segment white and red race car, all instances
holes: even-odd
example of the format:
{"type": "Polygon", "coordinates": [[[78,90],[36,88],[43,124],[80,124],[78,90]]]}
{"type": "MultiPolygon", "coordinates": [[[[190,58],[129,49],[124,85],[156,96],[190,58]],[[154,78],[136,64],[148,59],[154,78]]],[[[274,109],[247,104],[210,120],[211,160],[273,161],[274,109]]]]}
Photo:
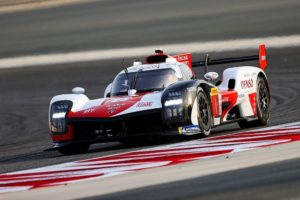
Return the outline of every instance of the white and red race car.
{"type": "Polygon", "coordinates": [[[139,61],[135,61],[132,67],[124,68],[107,87],[103,98],[90,100],[84,93],[84,88],[74,88],[72,94],[64,94],[53,97],[50,103],[49,116],[49,123],[52,139],[54,143],[54,148],[65,154],[79,153],[86,152],[92,143],[111,141],[126,141],[132,137],[156,134],[179,134],[184,135],[201,134],[205,137],[209,135],[213,127],[232,122],[238,122],[242,128],[253,126],[266,125],[269,119],[270,99],[270,94],[267,77],[263,69],[267,66],[265,46],[260,44],[259,55],[211,60],[206,56],[205,61],[192,62],[191,53],[172,56],[165,54],[160,50],[156,50],[154,55],[147,56],[145,65],[139,61]],[[208,65],[247,61],[259,59],[259,67],[249,66],[242,66],[227,68],[223,73],[223,79],[214,84],[219,75],[215,72],[208,72],[208,65]],[[204,79],[196,79],[193,68],[204,65],[205,72],[204,79]]]}

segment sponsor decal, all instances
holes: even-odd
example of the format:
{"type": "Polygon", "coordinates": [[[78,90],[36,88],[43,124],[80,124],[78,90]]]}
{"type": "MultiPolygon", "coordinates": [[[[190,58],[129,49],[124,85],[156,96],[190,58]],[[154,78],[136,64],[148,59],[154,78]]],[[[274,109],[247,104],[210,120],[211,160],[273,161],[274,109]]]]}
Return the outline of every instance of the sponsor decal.
{"type": "Polygon", "coordinates": [[[244,89],[252,88],[254,84],[253,83],[253,79],[248,79],[250,80],[245,80],[241,81],[241,88],[244,89]]]}
{"type": "Polygon", "coordinates": [[[216,95],[220,94],[219,93],[218,88],[211,88],[211,96],[216,95]]]}
{"type": "Polygon", "coordinates": [[[175,55],[173,56],[177,61],[185,64],[191,68],[192,66],[192,57],[190,53],[186,53],[188,54],[175,55]]]}
{"type": "Polygon", "coordinates": [[[200,132],[199,126],[197,125],[188,125],[190,126],[178,127],[178,130],[179,134],[190,135],[195,134],[200,132]]]}
{"type": "Polygon", "coordinates": [[[109,114],[113,114],[117,112],[117,110],[121,108],[123,106],[125,106],[125,103],[117,103],[113,104],[108,104],[106,105],[107,111],[109,114]]]}
{"type": "Polygon", "coordinates": [[[180,55],[176,57],[179,62],[184,61],[188,59],[188,56],[186,55],[180,55]]]}
{"type": "Polygon", "coordinates": [[[118,109],[125,105],[125,103],[117,103],[115,104],[108,104],[106,105],[107,109],[118,109]]]}
{"type": "Polygon", "coordinates": [[[218,125],[221,124],[221,117],[214,117],[214,125],[218,125]]]}
{"type": "Polygon", "coordinates": [[[107,98],[98,106],[92,108],[96,110],[92,110],[84,111],[71,112],[68,114],[68,118],[73,118],[82,117],[83,114],[85,116],[83,117],[99,118],[99,117],[103,118],[107,118],[112,117],[117,114],[122,112],[133,106],[138,102],[140,102],[143,96],[141,95],[142,96],[126,97],[107,98]]]}
{"type": "Polygon", "coordinates": [[[252,93],[248,95],[250,104],[251,104],[252,112],[253,110],[253,115],[256,116],[257,115],[256,102],[256,92],[252,93]]]}
{"type": "Polygon", "coordinates": [[[83,114],[86,114],[91,113],[95,111],[95,108],[90,108],[85,110],[84,110],[83,114]]]}
{"type": "Polygon", "coordinates": [[[146,70],[159,69],[160,68],[159,64],[153,64],[151,65],[141,65],[138,67],[134,67],[130,68],[130,72],[134,72],[140,70],[141,69],[146,70]]]}
{"type": "Polygon", "coordinates": [[[151,107],[153,104],[153,102],[139,102],[137,105],[137,107],[151,107]]]}
{"type": "Polygon", "coordinates": [[[126,98],[112,98],[107,100],[112,103],[121,102],[125,102],[131,99],[128,97],[124,97],[126,98]]]}
{"type": "Polygon", "coordinates": [[[117,110],[115,109],[111,109],[106,112],[109,114],[113,114],[117,112],[117,110]]]}
{"type": "Polygon", "coordinates": [[[212,109],[212,113],[214,117],[217,116],[221,115],[221,112],[219,98],[219,93],[218,88],[211,88],[211,93],[210,91],[211,97],[211,103],[212,109]]]}
{"type": "MultiPolygon", "coordinates": [[[[192,161],[219,156],[232,153],[245,151],[293,142],[300,141],[300,122],[277,126],[232,134],[228,134],[220,136],[160,146],[153,148],[128,152],[120,154],[77,161],[35,169],[4,174],[0,174],[0,193],[4,193],[29,190],[33,189],[49,187],[87,180],[104,178],[126,173],[154,168],[167,166],[171,166],[192,161]]],[[[195,130],[194,126],[186,126],[183,130],[195,130]]]]}

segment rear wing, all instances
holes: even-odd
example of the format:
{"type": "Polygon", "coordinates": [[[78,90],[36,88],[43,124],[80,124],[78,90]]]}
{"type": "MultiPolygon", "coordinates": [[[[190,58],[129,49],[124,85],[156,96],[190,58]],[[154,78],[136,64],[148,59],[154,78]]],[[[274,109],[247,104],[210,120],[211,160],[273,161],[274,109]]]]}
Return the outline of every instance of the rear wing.
{"type": "Polygon", "coordinates": [[[259,66],[263,71],[267,65],[266,55],[266,51],[264,43],[259,46],[259,54],[257,55],[245,56],[239,57],[235,57],[219,59],[210,60],[208,55],[207,54],[204,61],[198,61],[192,62],[192,67],[206,67],[209,65],[215,65],[222,64],[239,62],[243,62],[250,61],[259,60],[259,66]]]}

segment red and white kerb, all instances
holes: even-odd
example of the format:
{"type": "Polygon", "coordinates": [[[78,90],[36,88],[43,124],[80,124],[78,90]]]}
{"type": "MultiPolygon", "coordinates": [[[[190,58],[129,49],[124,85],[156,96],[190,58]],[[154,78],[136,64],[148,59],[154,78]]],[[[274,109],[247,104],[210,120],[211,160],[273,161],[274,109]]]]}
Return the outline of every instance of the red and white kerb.
{"type": "Polygon", "coordinates": [[[234,134],[208,138],[162,146],[158,147],[114,155],[72,162],[46,167],[17,172],[4,174],[0,175],[0,193],[4,193],[34,189],[59,185],[86,180],[97,179],[147,169],[175,165],[192,161],[238,152],[244,151],[297,141],[300,141],[300,122],[282,125],[265,129],[243,132],[234,134]]]}

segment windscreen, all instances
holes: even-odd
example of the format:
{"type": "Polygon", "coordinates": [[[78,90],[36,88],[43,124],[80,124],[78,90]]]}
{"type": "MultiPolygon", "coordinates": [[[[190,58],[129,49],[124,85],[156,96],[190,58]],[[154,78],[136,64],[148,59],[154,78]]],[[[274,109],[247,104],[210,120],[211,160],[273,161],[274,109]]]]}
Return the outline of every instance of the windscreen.
{"type": "Polygon", "coordinates": [[[128,73],[127,75],[124,73],[118,75],[115,79],[113,83],[112,90],[112,95],[118,95],[127,94],[128,89],[136,89],[138,93],[139,92],[156,91],[162,90],[166,87],[175,82],[178,80],[175,74],[175,71],[171,69],[163,69],[159,70],[156,70],[140,71],[132,73],[128,73]],[[135,78],[136,80],[134,85],[134,82],[135,78]]]}

